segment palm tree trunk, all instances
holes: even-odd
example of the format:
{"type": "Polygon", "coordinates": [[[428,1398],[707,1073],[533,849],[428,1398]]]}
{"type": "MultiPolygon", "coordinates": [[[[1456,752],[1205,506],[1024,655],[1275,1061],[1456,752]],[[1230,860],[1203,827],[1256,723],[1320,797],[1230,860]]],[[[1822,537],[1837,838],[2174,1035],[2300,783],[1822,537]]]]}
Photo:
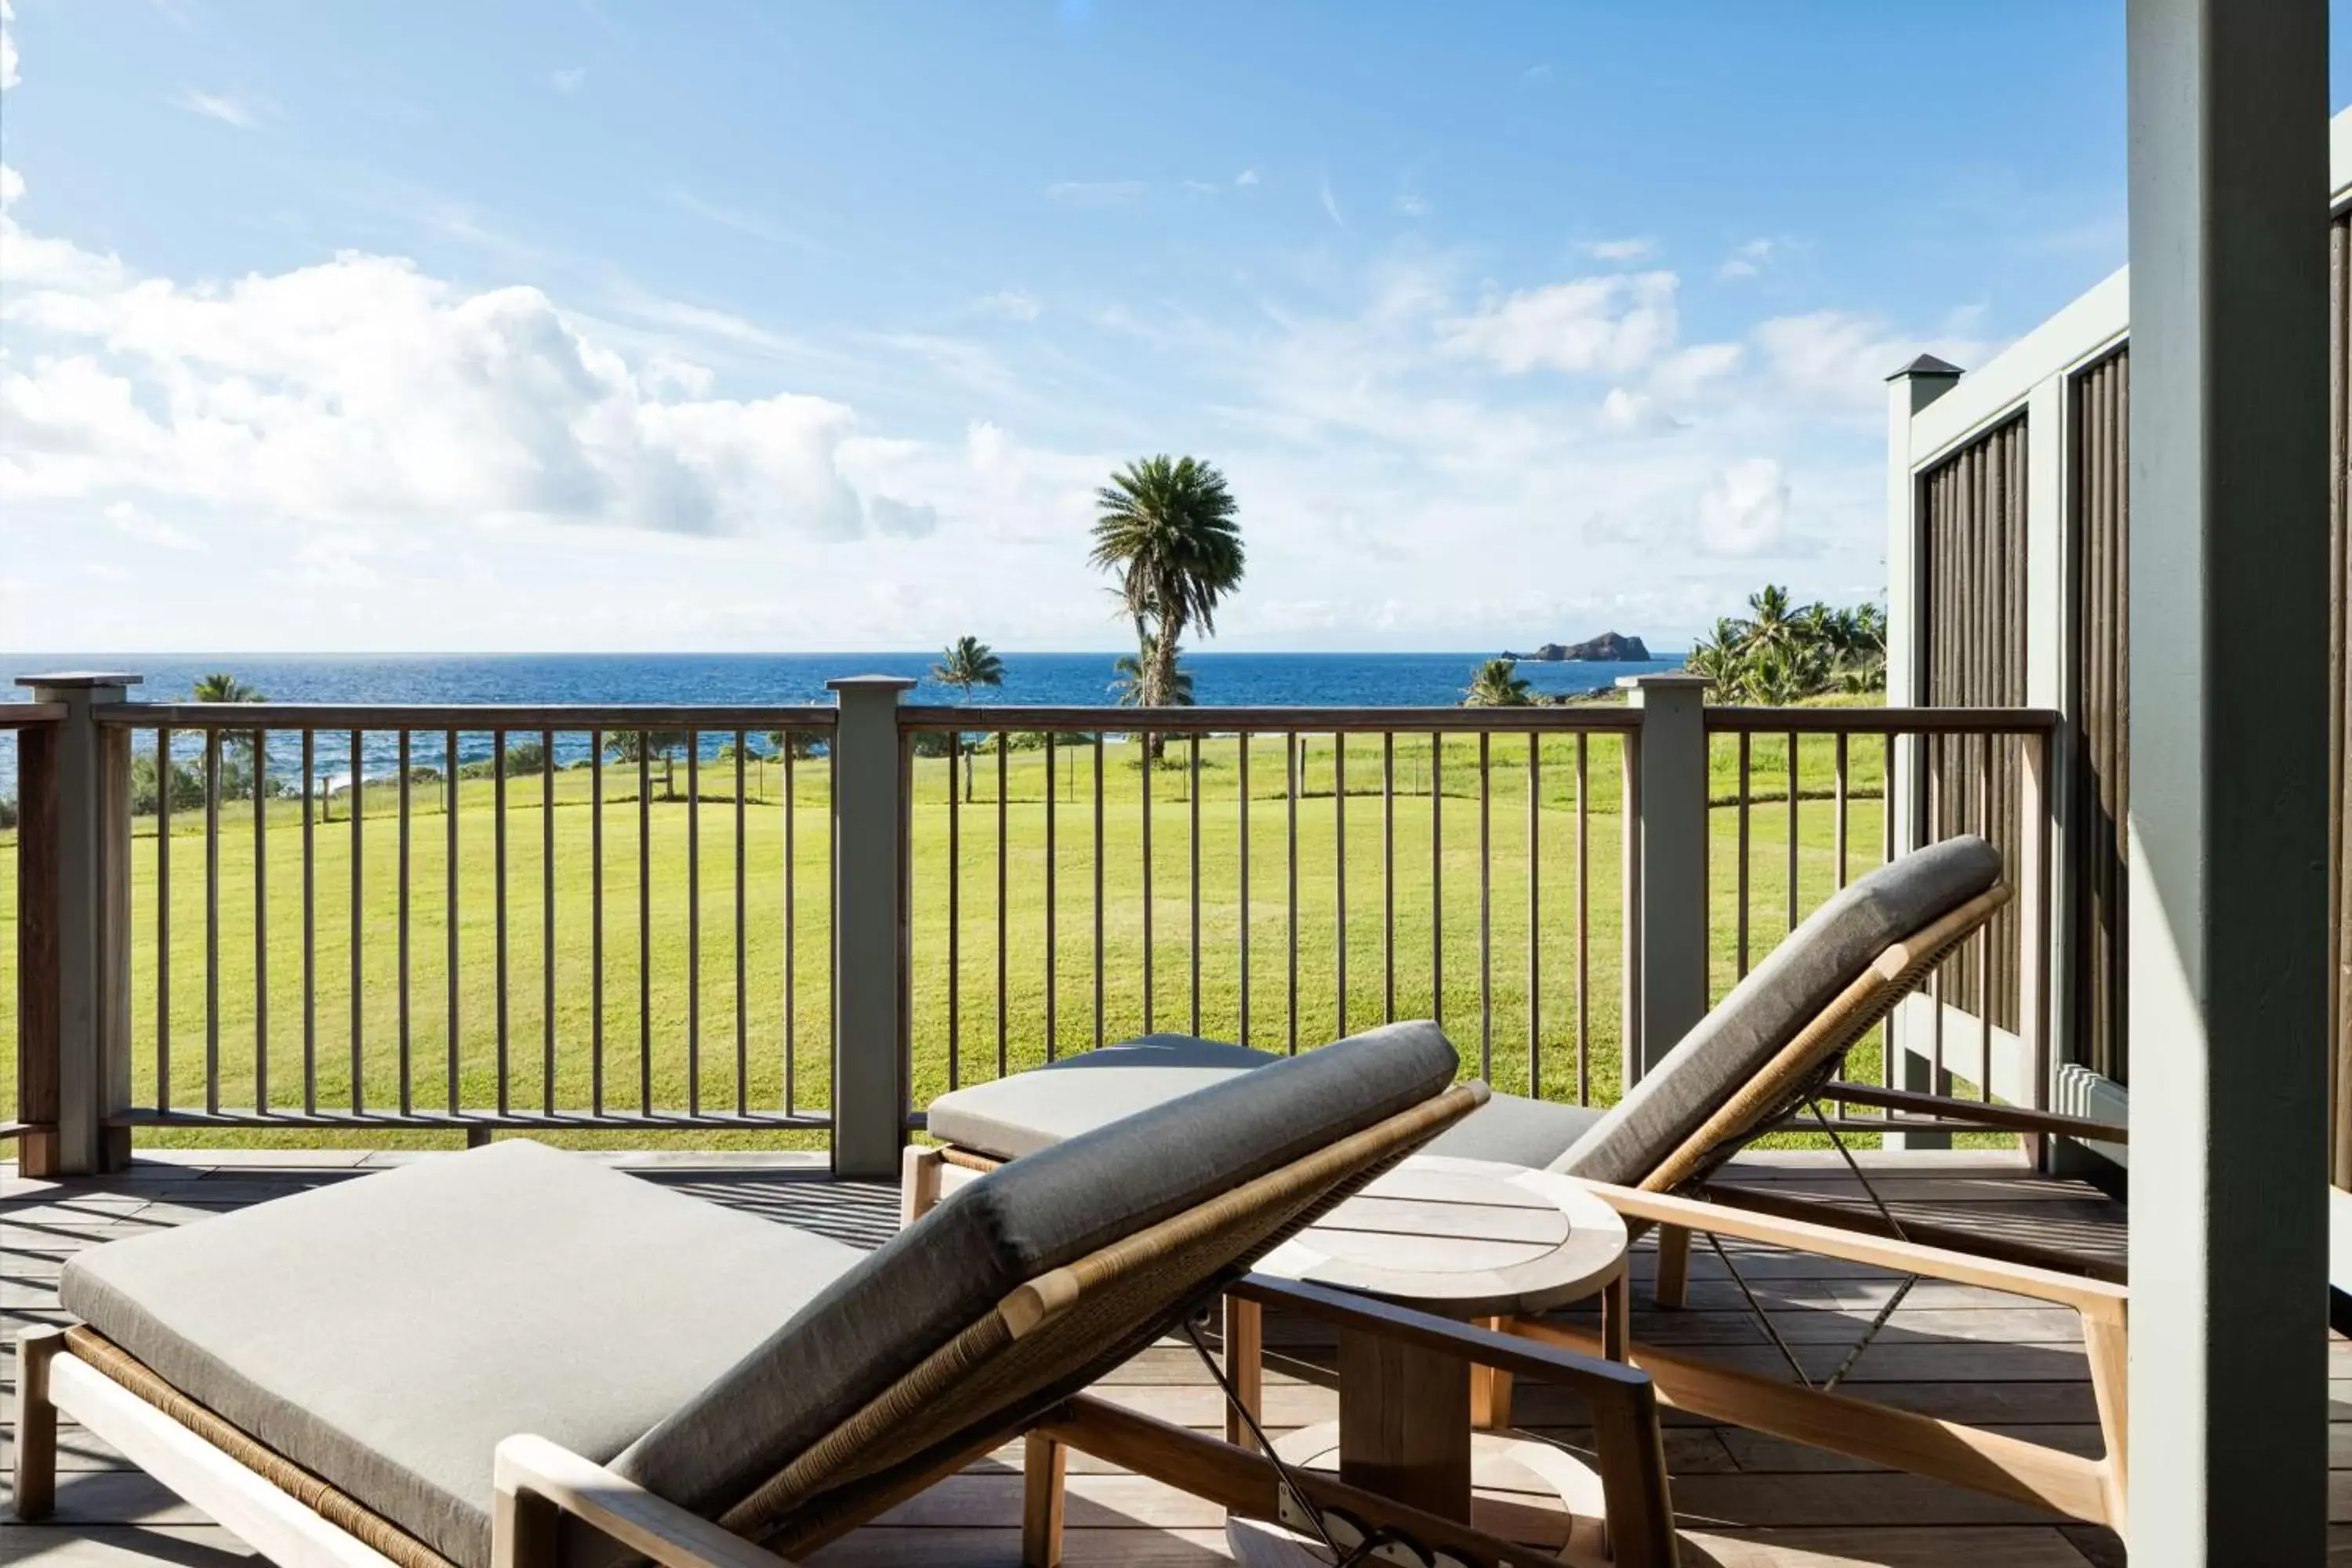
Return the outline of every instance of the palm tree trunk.
{"type": "MultiPolygon", "coordinates": [[[[1163,616],[1158,633],[1150,648],[1151,675],[1147,701],[1155,706],[1172,704],[1176,689],[1176,659],[1182,622],[1163,616]]],[[[1164,753],[1166,736],[1155,732],[1150,736],[1145,756],[1147,765],[1159,763],[1164,753]]]]}
{"type": "Polygon", "coordinates": [[[960,735],[957,742],[959,751],[962,752],[964,766],[964,802],[971,805],[974,797],[974,775],[975,772],[974,749],[960,735]]]}

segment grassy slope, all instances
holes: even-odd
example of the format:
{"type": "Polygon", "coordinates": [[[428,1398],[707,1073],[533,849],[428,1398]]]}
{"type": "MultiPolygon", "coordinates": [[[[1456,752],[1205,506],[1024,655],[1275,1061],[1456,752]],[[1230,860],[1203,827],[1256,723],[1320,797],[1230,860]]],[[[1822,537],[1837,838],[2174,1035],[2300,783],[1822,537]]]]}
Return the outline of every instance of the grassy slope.
{"type": "MultiPolygon", "coordinates": [[[[1460,1046],[1501,1088],[1526,1090],[1529,1079],[1529,837],[1536,832],[1536,1042],[1544,1094],[1578,1094],[1577,742],[1558,735],[1543,742],[1531,811],[1527,738],[1493,739],[1483,813],[1490,856],[1482,945],[1478,740],[1447,740],[1437,833],[1444,937],[1442,994],[1433,982],[1431,743],[1400,736],[1394,756],[1395,1011],[1441,1015],[1460,1046]]],[[[736,1104],[735,803],[732,766],[704,766],[698,815],[680,799],[650,804],[650,1074],[656,1105],[683,1106],[688,1095],[688,997],[699,996],[699,1088],[706,1110],[736,1104]],[[701,986],[688,985],[688,839],[699,815],[701,986]]],[[[951,812],[949,762],[915,763],[914,1102],[922,1103],[950,1082],[948,854],[952,824],[961,849],[957,1075],[967,1083],[998,1070],[998,758],[980,757],[977,802],[951,812]]],[[[1033,750],[1004,757],[1003,1060],[1016,1069],[1045,1054],[1046,758],[1033,750]]],[[[783,1047],[782,781],[772,765],[750,769],[744,810],[743,1087],[754,1108],[782,1103],[783,1047]]],[[[591,772],[575,768],[554,779],[555,1103],[584,1106],[591,1093],[591,772]]],[[[1289,821],[1279,738],[1258,740],[1250,755],[1249,1041],[1277,1048],[1292,1037],[1289,821]]],[[[1214,1037],[1241,1037],[1240,754],[1231,739],[1201,745],[1199,1027],[1214,1037]]],[[[495,785],[467,779],[459,784],[457,1068],[462,1105],[496,1102],[495,785]]],[[[1620,973],[1620,743],[1598,734],[1587,742],[1583,805],[1590,899],[1583,1034],[1591,1097],[1617,1095],[1620,973]]],[[[1328,736],[1308,744],[1297,819],[1297,1041],[1305,1047],[1339,1028],[1336,760],[1328,736]]],[[[396,789],[370,788],[361,838],[361,1085],[370,1106],[397,1104],[401,1079],[396,789]]],[[[1096,1039],[1092,748],[1062,749],[1055,773],[1055,1035],[1064,1052],[1096,1039]]],[[[1102,1036],[1117,1040],[1146,1026],[1141,770],[1134,746],[1112,743],[1104,770],[1102,1036]]],[[[640,1082],[636,770],[613,765],[604,775],[604,1070],[608,1105],[635,1109],[640,1082]]],[[[508,781],[507,835],[509,1096],[536,1107],[544,1094],[542,779],[508,781]]],[[[446,819],[436,784],[412,795],[409,1079],[416,1104],[446,1103],[446,819]]],[[[803,1109],[825,1104],[829,1023],[825,767],[802,763],[795,802],[795,1091],[803,1109]]],[[[219,855],[218,1047],[224,1106],[251,1105],[256,1068],[253,805],[225,803],[219,855]]],[[[1152,776],[1152,1018],[1159,1027],[1192,1027],[1190,769],[1181,743],[1152,776]]],[[[267,823],[269,1100],[297,1107],[304,1087],[300,803],[271,802],[267,823]]],[[[315,1091],[322,1107],[352,1103],[351,827],[341,820],[315,826],[315,1091]]],[[[1377,737],[1347,743],[1347,1024],[1358,1027],[1382,1016],[1382,765],[1377,737]]],[[[201,820],[181,813],[171,836],[171,1073],[175,1103],[202,1105],[206,1047],[205,851],[201,820]]],[[[134,1085],[139,1103],[156,1100],[156,841],[152,818],[138,822],[134,847],[134,1085]]],[[[1799,902],[1809,910],[1833,886],[1832,742],[1808,737],[1800,751],[1799,902]]],[[[1784,805],[1751,813],[1750,944],[1759,957],[1786,930],[1788,813],[1784,805]]],[[[1736,811],[1714,811],[1716,991],[1734,981],[1736,811]]],[[[1878,856],[1880,747],[1853,746],[1848,866],[1858,873],[1878,856]]],[[[1786,742],[1758,736],[1749,752],[1753,796],[1785,801],[1786,742]]],[[[1716,744],[1714,797],[1737,798],[1736,744],[1716,744]]],[[[696,1145],[780,1144],[787,1134],[696,1132],[696,1145]]],[[[252,1134],[173,1131],[156,1141],[249,1142],[252,1134]]],[[[0,951],[14,952],[12,892],[0,900],[0,951]]],[[[384,1134],[323,1132],[304,1141],[385,1142],[384,1134]]],[[[572,1134],[577,1142],[641,1143],[642,1134],[572,1134]]],[[[0,1052],[13,1052],[13,1016],[0,1012],[0,1052]]],[[[1874,1043],[1854,1066],[1874,1072],[1874,1043]]]]}

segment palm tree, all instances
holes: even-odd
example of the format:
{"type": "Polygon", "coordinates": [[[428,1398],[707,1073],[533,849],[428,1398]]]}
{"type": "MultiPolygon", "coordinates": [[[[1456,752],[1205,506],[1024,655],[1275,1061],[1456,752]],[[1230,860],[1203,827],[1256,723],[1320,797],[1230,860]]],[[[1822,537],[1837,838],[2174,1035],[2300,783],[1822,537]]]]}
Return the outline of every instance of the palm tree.
{"type": "MultiPolygon", "coordinates": [[[[961,700],[968,702],[974,686],[1001,687],[1004,676],[1002,661],[986,644],[967,634],[945,649],[940,660],[933,665],[929,675],[940,684],[959,689],[961,700]]],[[[960,735],[957,749],[963,753],[965,763],[965,801],[973,799],[973,752],[960,735]]]]}
{"type": "Polygon", "coordinates": [[[1745,635],[1744,624],[1729,617],[1717,619],[1711,637],[1698,639],[1686,661],[1686,669],[1707,679],[1719,700],[1737,700],[1748,661],[1743,647],[1745,635]]]}
{"type": "Polygon", "coordinates": [[[1749,597],[1750,616],[1747,623],[1744,640],[1748,652],[1759,652],[1767,647],[1792,648],[1805,635],[1786,586],[1769,584],[1749,597]]]}
{"type": "Polygon", "coordinates": [[[1118,576],[1117,595],[1137,630],[1140,706],[1170,705],[1174,701],[1177,651],[1182,637],[1193,625],[1213,636],[1214,609],[1243,578],[1244,561],[1234,501],[1219,469],[1199,459],[1161,455],[1133,461],[1097,491],[1091,563],[1118,576]]]}
{"type": "Polygon", "coordinates": [[[688,734],[685,731],[614,731],[606,738],[607,753],[615,760],[629,764],[646,763],[658,756],[663,765],[663,798],[675,799],[674,774],[676,752],[688,743],[688,734]]]}
{"type": "Polygon", "coordinates": [[[1145,702],[1144,692],[1156,655],[1153,639],[1147,637],[1138,655],[1120,656],[1114,663],[1115,678],[1110,687],[1119,706],[1195,706],[1193,674],[1178,665],[1174,668],[1168,686],[1156,702],[1145,702]]]}
{"type": "Polygon", "coordinates": [[[1516,660],[1497,658],[1486,660],[1480,666],[1465,695],[1463,705],[1479,707],[1515,707],[1529,705],[1529,681],[1516,675],[1516,660]]]}
{"type": "MultiPolygon", "coordinates": [[[[251,734],[223,735],[216,730],[208,733],[206,769],[216,773],[220,768],[220,752],[226,748],[233,760],[223,792],[233,796],[236,794],[235,758],[243,757],[256,791],[264,787],[258,770],[251,766],[257,751],[251,734]]],[[[228,672],[215,672],[199,677],[191,689],[191,700],[197,703],[257,704],[267,700],[266,695],[228,672]]],[[[358,773],[354,758],[354,780],[358,773]]]]}

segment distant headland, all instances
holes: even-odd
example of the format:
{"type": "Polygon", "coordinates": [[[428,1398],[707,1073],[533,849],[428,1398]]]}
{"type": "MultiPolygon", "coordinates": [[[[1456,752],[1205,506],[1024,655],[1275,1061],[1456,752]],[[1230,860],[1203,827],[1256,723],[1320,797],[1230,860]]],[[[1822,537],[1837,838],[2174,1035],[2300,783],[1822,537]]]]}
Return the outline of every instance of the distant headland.
{"type": "Polygon", "coordinates": [[[1596,661],[1601,662],[1647,662],[1653,658],[1640,637],[1627,637],[1610,630],[1584,642],[1568,645],[1547,643],[1528,653],[1504,652],[1500,658],[1530,662],[1596,661]]]}

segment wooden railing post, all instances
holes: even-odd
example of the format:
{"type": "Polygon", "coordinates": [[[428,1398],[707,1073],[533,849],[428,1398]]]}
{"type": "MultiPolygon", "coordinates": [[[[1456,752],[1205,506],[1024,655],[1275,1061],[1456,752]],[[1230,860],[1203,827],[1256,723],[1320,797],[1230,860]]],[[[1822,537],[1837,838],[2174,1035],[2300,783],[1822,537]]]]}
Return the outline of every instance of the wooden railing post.
{"type": "Polygon", "coordinates": [[[138,675],[75,673],[24,678],[37,702],[63,704],[66,716],[47,731],[25,732],[21,744],[20,1092],[21,1120],[50,1122],[56,1131],[26,1138],[20,1155],[25,1174],[80,1175],[120,1170],[130,1162],[130,1130],[108,1125],[108,1118],[130,1105],[130,736],[127,730],[97,722],[99,710],[123,703],[138,675]]]}
{"type": "Polygon", "coordinates": [[[1638,964],[1627,965],[1625,1087],[1665,1056],[1704,1016],[1708,1007],[1708,754],[1704,700],[1707,682],[1698,676],[1670,672],[1621,679],[1642,724],[1628,744],[1638,748],[1638,764],[1627,772],[1639,784],[1624,803],[1628,827],[1627,931],[1637,944],[1638,964]]]}
{"type": "Polygon", "coordinates": [[[907,678],[869,676],[828,680],[840,703],[833,747],[835,1067],[831,1113],[833,1169],[842,1178],[896,1179],[906,1138],[908,996],[907,983],[908,823],[904,751],[896,711],[902,693],[916,683],[907,678]]]}

